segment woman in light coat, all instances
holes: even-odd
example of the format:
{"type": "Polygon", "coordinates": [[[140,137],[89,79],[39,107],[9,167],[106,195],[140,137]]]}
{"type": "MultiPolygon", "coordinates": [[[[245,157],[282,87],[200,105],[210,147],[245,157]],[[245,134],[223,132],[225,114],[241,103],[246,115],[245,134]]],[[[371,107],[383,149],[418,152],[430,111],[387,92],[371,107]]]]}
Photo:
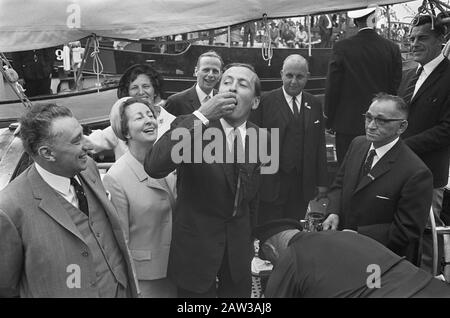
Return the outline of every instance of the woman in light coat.
{"type": "Polygon", "coordinates": [[[152,104],[147,100],[137,98],[127,97],[119,100],[112,108],[110,117],[112,129],[117,137],[128,145],[128,150],[108,171],[103,180],[105,187],[111,194],[111,199],[119,214],[128,244],[135,266],[142,297],[176,297],[176,288],[166,276],[171,238],[172,222],[172,212],[175,202],[175,176],[171,174],[162,179],[154,179],[148,176],[144,170],[143,164],[146,153],[151,149],[157,137],[157,124],[155,112],[152,104]]]}

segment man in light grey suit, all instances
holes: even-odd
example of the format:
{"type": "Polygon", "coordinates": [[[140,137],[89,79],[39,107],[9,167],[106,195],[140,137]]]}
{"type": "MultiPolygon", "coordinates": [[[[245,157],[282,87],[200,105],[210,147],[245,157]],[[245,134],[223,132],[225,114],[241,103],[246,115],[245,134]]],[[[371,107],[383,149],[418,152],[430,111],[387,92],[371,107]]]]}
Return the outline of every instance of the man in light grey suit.
{"type": "Polygon", "coordinates": [[[135,297],[138,293],[135,276],[130,257],[120,225],[117,212],[109,201],[94,161],[87,156],[89,149],[83,135],[82,127],[67,108],[49,104],[35,106],[21,118],[20,136],[25,149],[35,162],[0,193],[0,297],[135,297]]]}

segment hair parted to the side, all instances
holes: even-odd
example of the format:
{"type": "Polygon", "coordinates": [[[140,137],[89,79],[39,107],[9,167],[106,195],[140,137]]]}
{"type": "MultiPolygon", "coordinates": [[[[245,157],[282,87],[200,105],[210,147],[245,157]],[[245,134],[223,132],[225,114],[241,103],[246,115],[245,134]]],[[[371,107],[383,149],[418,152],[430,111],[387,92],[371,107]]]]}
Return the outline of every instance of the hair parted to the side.
{"type": "Polygon", "coordinates": [[[201,58],[206,57],[211,57],[216,58],[220,61],[221,69],[224,65],[224,63],[220,55],[216,52],[212,50],[210,50],[200,55],[197,60],[196,66],[197,68],[199,67],[201,58]]]}
{"type": "Polygon", "coordinates": [[[243,67],[248,69],[252,71],[255,75],[255,88],[254,86],[255,92],[255,96],[260,97],[261,95],[261,83],[259,77],[256,72],[254,68],[251,64],[243,63],[229,63],[231,64],[227,64],[224,68],[224,72],[233,67],[243,67]]]}
{"type": "Polygon", "coordinates": [[[446,29],[445,25],[441,23],[439,18],[438,20],[434,15],[419,15],[414,18],[411,23],[412,26],[411,29],[415,27],[420,26],[427,24],[431,24],[433,27],[431,30],[434,35],[438,38],[440,37],[444,37],[446,33],[446,29]]]}
{"type": "Polygon", "coordinates": [[[406,117],[408,116],[409,112],[409,107],[407,103],[400,97],[395,95],[391,95],[383,92],[382,92],[375,94],[375,95],[372,100],[372,104],[373,102],[386,101],[392,101],[396,106],[397,110],[398,110],[406,115],[406,117]]]}
{"type": "Polygon", "coordinates": [[[52,136],[50,130],[51,124],[55,119],[63,117],[73,117],[72,113],[68,108],[54,104],[36,104],[20,118],[20,130],[19,135],[22,141],[25,151],[32,156],[36,156],[39,148],[46,142],[51,143],[52,136]]]}

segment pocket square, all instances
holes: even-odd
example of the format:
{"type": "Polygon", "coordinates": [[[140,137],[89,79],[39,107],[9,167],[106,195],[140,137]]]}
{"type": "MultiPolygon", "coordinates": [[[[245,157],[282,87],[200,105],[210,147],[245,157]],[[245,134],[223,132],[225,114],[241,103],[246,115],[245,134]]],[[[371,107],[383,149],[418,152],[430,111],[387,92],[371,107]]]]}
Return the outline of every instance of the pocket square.
{"type": "Polygon", "coordinates": [[[106,190],[106,193],[108,200],[112,201],[111,200],[111,193],[110,192],[106,190]]]}
{"type": "Polygon", "coordinates": [[[376,199],[377,198],[385,200],[392,200],[389,198],[384,196],[376,195],[376,199]]]}
{"type": "Polygon", "coordinates": [[[307,104],[309,103],[305,102],[304,106],[309,109],[311,109],[311,107],[307,104]]]}
{"type": "Polygon", "coordinates": [[[313,123],[316,124],[321,123],[319,122],[321,121],[317,120],[313,123]]]}

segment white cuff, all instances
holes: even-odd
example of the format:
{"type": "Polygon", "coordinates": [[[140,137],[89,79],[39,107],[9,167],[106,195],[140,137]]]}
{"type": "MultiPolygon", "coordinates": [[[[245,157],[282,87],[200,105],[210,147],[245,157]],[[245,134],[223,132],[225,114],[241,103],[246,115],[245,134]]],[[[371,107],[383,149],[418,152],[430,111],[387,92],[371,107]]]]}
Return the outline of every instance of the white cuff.
{"type": "Polygon", "coordinates": [[[209,124],[209,120],[199,111],[197,110],[192,113],[197,117],[197,118],[201,120],[204,125],[207,126],[209,124]]]}

